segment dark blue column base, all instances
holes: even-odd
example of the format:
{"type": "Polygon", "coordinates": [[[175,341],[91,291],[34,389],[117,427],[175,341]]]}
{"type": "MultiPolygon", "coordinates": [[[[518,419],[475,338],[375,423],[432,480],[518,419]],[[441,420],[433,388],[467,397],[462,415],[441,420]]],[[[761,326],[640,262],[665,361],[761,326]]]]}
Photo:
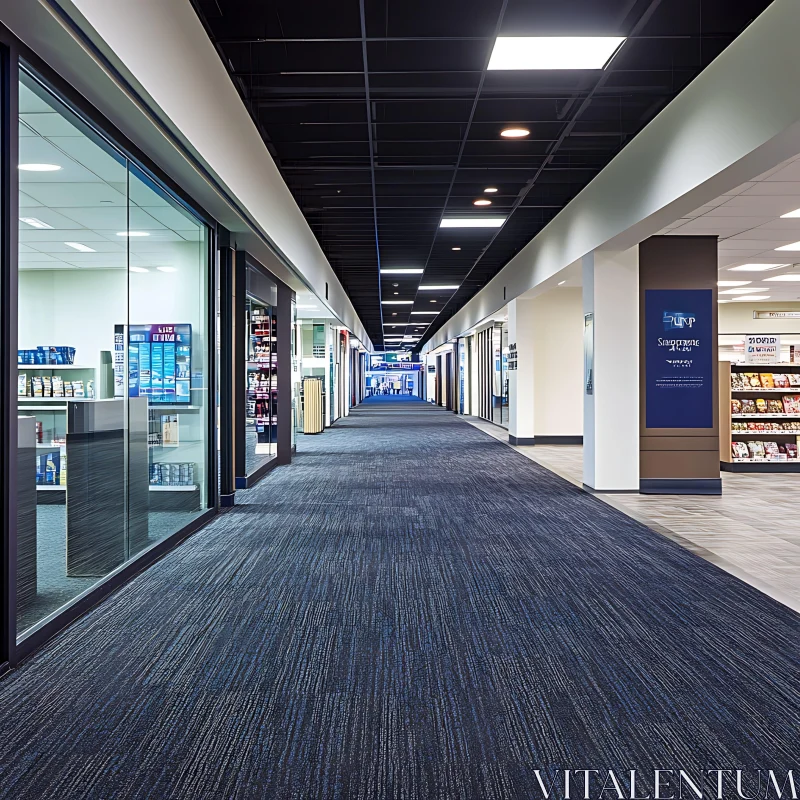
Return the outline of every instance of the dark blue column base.
{"type": "Polygon", "coordinates": [[[235,492],[230,494],[224,494],[220,495],[220,506],[224,508],[229,507],[233,507],[235,504],[235,492]]]}
{"type": "Polygon", "coordinates": [[[722,489],[721,478],[715,479],[646,479],[640,480],[640,494],[668,494],[691,495],[722,495],[722,489]]]}

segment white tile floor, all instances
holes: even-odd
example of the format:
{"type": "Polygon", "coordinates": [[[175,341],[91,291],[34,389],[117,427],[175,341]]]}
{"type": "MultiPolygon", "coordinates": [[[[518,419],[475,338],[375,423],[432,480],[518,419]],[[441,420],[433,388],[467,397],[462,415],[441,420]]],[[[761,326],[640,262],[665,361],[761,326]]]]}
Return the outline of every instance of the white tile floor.
{"type": "MultiPolygon", "coordinates": [[[[665,535],[796,611],[800,612],[800,474],[771,474],[763,475],[722,473],[723,493],[721,497],[691,496],[662,496],[631,494],[597,494],[598,498],[665,535]]],[[[521,446],[514,449],[577,485],[582,485],[583,448],[579,446],[521,446]]],[[[464,419],[507,445],[507,431],[477,418],[464,419]]]]}

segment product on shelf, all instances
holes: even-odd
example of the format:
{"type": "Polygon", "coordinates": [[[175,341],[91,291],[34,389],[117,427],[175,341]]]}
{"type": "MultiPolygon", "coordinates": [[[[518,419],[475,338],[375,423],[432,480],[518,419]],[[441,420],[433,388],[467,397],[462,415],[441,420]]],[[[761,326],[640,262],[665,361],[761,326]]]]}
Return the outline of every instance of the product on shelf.
{"type": "Polygon", "coordinates": [[[787,457],[791,459],[798,459],[798,445],[795,443],[789,443],[785,445],[787,457]]]}
{"type": "Polygon", "coordinates": [[[150,485],[157,486],[194,486],[194,471],[195,465],[192,463],[156,463],[150,465],[150,485]]]}
{"type": "Polygon", "coordinates": [[[787,378],[791,387],[800,387],[800,373],[787,373],[787,378]]]}
{"type": "Polygon", "coordinates": [[[776,398],[771,398],[767,401],[768,403],[768,407],[769,413],[780,414],[784,414],[784,406],[781,400],[776,398]]]}
{"type": "Polygon", "coordinates": [[[757,398],[755,401],[756,413],[767,413],[768,409],[768,404],[766,400],[762,398],[757,398]]]}
{"type": "Polygon", "coordinates": [[[18,364],[44,365],[73,364],[76,350],[72,347],[60,346],[39,346],[34,349],[22,349],[18,350],[18,364]]]}
{"type": "Polygon", "coordinates": [[[763,444],[765,455],[768,458],[775,458],[780,454],[780,450],[777,443],[773,441],[764,441],[763,444]]]}
{"type": "Polygon", "coordinates": [[[754,400],[748,398],[742,400],[742,414],[756,414],[756,405],[754,400]]]}
{"type": "Polygon", "coordinates": [[[759,376],[762,389],[771,389],[775,387],[773,375],[772,373],[761,373],[759,376]]]}
{"type": "Polygon", "coordinates": [[[746,378],[748,382],[750,387],[755,388],[761,388],[761,383],[760,378],[758,373],[744,373],[744,377],[746,378]]]}
{"type": "Polygon", "coordinates": [[[754,441],[746,443],[751,457],[751,458],[758,459],[763,459],[765,456],[764,443],[760,441],[754,441]]]}
{"type": "Polygon", "coordinates": [[[18,396],[27,396],[27,376],[24,372],[18,375],[18,396]]]}
{"type": "Polygon", "coordinates": [[[774,384],[775,388],[789,388],[790,384],[788,376],[784,374],[774,374],[773,376],[774,384]]]}
{"type": "Polygon", "coordinates": [[[740,458],[748,458],[750,453],[746,444],[742,442],[735,441],[731,443],[732,455],[733,459],[740,458]]]}

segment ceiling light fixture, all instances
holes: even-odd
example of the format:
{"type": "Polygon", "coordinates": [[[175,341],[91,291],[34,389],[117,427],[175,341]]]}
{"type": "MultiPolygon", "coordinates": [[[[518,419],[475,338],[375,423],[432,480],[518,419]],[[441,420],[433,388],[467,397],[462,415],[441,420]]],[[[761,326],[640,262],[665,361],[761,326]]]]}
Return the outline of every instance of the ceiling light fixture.
{"type": "Polygon", "coordinates": [[[588,37],[497,37],[488,67],[489,70],[603,70],[625,40],[625,37],[588,37]]]}
{"type": "Polygon", "coordinates": [[[65,245],[74,249],[80,252],[89,253],[95,253],[96,250],[81,243],[75,242],[64,242],[65,245]]]}
{"type": "Polygon", "coordinates": [[[750,295],[748,296],[742,296],[734,298],[734,301],[759,301],[771,299],[769,295],[750,295]]]}
{"type": "Polygon", "coordinates": [[[764,279],[765,282],[795,282],[800,281],[800,272],[793,272],[780,275],[769,277],[764,279]]]}
{"type": "Polygon", "coordinates": [[[561,286],[565,284],[566,282],[566,280],[565,280],[558,282],[558,286],[561,286]]]}
{"type": "Polygon", "coordinates": [[[139,273],[148,273],[149,269],[141,267],[135,266],[130,266],[129,268],[130,272],[139,273]]]}
{"type": "Polygon", "coordinates": [[[455,218],[441,219],[440,228],[499,228],[506,222],[506,217],[468,217],[466,218],[455,218]]]}
{"type": "Polygon", "coordinates": [[[19,169],[23,171],[36,172],[49,172],[58,171],[63,168],[59,165],[43,163],[28,163],[24,164],[19,164],[19,169]]]}
{"type": "Polygon", "coordinates": [[[499,190],[495,187],[488,187],[484,189],[484,193],[497,193],[499,190]]]}
{"type": "Polygon", "coordinates": [[[776,251],[796,251],[800,250],[800,241],[799,241],[779,247],[775,248],[776,251]]]}
{"type": "Polygon", "coordinates": [[[492,204],[492,201],[487,199],[475,199],[477,200],[473,201],[473,205],[478,206],[487,206],[492,204]]]}
{"type": "Polygon", "coordinates": [[[731,287],[744,286],[748,285],[752,283],[752,281],[721,280],[717,282],[718,287],[731,287]]]}
{"type": "Polygon", "coordinates": [[[157,267],[157,270],[164,273],[174,273],[178,271],[177,268],[169,266],[159,266],[161,267],[157,267]]]}
{"type": "Polygon", "coordinates": [[[460,287],[457,285],[421,285],[417,288],[422,291],[443,291],[456,290],[460,287]]]}
{"type": "Polygon", "coordinates": [[[517,138],[522,138],[526,137],[530,135],[530,130],[523,128],[512,128],[514,127],[504,129],[500,132],[500,136],[506,138],[512,139],[517,138]]]}
{"type": "Polygon", "coordinates": [[[438,315],[439,311],[410,311],[411,315],[438,315]]]}
{"type": "Polygon", "coordinates": [[[116,235],[120,237],[146,237],[150,235],[148,232],[138,231],[125,231],[119,232],[116,235]]]}
{"type": "Polygon", "coordinates": [[[800,209],[796,209],[794,210],[789,212],[785,214],[781,215],[781,218],[800,218],[800,209]]]}
{"type": "Polygon", "coordinates": [[[767,271],[789,266],[788,264],[778,264],[756,263],[749,263],[729,268],[729,271],[767,271]]]}
{"type": "Polygon", "coordinates": [[[719,292],[719,294],[726,295],[740,295],[757,293],[764,290],[757,288],[735,288],[731,289],[727,289],[723,291],[719,292]]]}
{"type": "Polygon", "coordinates": [[[20,221],[34,228],[39,229],[52,229],[54,227],[42,221],[37,218],[31,217],[19,217],[20,221]]]}
{"type": "Polygon", "coordinates": [[[383,300],[381,304],[392,305],[413,305],[414,300],[383,300]]]}
{"type": "Polygon", "coordinates": [[[401,268],[397,269],[380,269],[381,274],[422,274],[424,270],[421,268],[401,268]]]}
{"type": "Polygon", "coordinates": [[[452,251],[460,251],[463,249],[460,247],[454,247],[453,246],[452,251]]]}

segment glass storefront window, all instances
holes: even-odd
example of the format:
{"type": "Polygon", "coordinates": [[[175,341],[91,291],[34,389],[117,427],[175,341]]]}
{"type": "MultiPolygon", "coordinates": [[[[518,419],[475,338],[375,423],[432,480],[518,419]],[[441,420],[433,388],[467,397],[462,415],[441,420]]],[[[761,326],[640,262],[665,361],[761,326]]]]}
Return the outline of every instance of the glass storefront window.
{"type": "Polygon", "coordinates": [[[177,531],[207,508],[209,407],[207,311],[208,229],[36,79],[23,71],[20,80],[18,414],[20,426],[17,626],[18,634],[25,634],[142,551],[177,531]]]}
{"type": "Polygon", "coordinates": [[[252,296],[247,296],[245,328],[247,339],[245,441],[246,474],[251,475],[260,467],[277,456],[277,415],[278,393],[277,376],[278,372],[277,327],[276,308],[265,304],[252,296]]]}

